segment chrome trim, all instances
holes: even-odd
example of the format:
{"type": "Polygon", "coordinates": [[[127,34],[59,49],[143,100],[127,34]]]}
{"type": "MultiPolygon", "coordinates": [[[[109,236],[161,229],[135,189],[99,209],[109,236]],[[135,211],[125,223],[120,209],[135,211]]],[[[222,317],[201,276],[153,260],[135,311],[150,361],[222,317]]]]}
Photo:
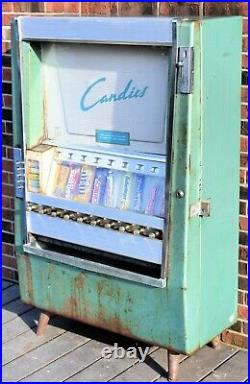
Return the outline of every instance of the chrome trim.
{"type": "Polygon", "coordinates": [[[170,218],[169,214],[170,210],[170,200],[169,196],[170,186],[171,164],[172,142],[174,115],[175,92],[176,88],[176,75],[177,49],[177,20],[172,19],[172,36],[173,40],[172,45],[171,60],[172,62],[170,68],[169,84],[170,92],[168,123],[167,137],[166,168],[166,216],[165,229],[166,227],[165,235],[163,235],[163,256],[161,268],[161,278],[166,279],[168,274],[167,265],[169,258],[168,252],[169,236],[169,232],[170,228],[169,226],[170,218]]]}
{"type": "Polygon", "coordinates": [[[20,35],[20,40],[37,41],[79,42],[103,44],[122,44],[145,45],[153,45],[172,46],[172,30],[171,25],[172,19],[165,17],[73,17],[38,17],[20,16],[18,20],[20,35]]]}

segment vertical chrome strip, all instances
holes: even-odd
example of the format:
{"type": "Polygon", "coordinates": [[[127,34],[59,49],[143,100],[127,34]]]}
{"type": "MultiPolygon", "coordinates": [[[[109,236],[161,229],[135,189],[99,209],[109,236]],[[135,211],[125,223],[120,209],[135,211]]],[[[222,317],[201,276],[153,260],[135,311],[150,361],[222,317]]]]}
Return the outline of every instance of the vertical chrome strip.
{"type": "Polygon", "coordinates": [[[177,52],[177,20],[172,20],[172,43],[173,41],[171,56],[171,61],[169,77],[169,88],[170,90],[168,122],[167,138],[166,143],[167,143],[166,168],[166,218],[164,235],[163,240],[163,259],[161,269],[161,278],[166,280],[168,271],[167,269],[168,261],[168,246],[169,234],[170,226],[169,228],[170,218],[170,201],[169,197],[171,168],[172,139],[173,133],[174,111],[174,107],[176,84],[176,74],[177,52]]]}

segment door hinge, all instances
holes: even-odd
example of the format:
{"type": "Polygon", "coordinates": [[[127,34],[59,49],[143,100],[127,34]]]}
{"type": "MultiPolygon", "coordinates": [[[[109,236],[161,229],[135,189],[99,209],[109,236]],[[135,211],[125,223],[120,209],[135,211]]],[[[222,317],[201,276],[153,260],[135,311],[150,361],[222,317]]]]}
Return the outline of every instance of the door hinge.
{"type": "Polygon", "coordinates": [[[14,178],[15,196],[18,198],[23,198],[24,196],[25,176],[25,169],[22,152],[21,148],[15,148],[13,149],[14,169],[14,178]]]}
{"type": "Polygon", "coordinates": [[[211,213],[211,206],[210,201],[200,201],[190,206],[190,217],[196,217],[194,216],[205,217],[210,217],[211,213]]]}
{"type": "Polygon", "coordinates": [[[177,66],[178,70],[177,77],[177,92],[180,93],[184,94],[188,94],[192,93],[193,89],[194,66],[194,48],[192,47],[180,47],[178,50],[178,59],[177,66]]]}

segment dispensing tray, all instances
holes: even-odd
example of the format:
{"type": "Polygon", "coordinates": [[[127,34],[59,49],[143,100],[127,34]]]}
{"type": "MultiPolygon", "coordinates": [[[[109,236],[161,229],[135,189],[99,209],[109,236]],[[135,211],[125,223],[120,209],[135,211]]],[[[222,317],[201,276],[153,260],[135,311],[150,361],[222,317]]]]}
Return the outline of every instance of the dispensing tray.
{"type": "Polygon", "coordinates": [[[25,253],[31,256],[36,256],[40,257],[57,262],[58,262],[76,267],[80,269],[103,275],[112,276],[117,279],[121,278],[126,280],[133,281],[140,284],[144,284],[155,287],[162,288],[166,287],[166,279],[161,278],[157,278],[134,272],[118,268],[98,262],[96,262],[82,258],[76,257],[72,255],[51,250],[49,245],[43,242],[32,240],[31,242],[24,245],[23,247],[25,253]]]}

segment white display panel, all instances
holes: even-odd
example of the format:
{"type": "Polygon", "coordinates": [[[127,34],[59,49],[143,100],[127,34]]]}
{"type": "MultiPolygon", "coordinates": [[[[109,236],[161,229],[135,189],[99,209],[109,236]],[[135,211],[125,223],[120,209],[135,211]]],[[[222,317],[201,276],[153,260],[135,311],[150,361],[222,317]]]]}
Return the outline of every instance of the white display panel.
{"type": "Polygon", "coordinates": [[[168,48],[132,46],[122,46],[82,44],[50,43],[42,45],[42,57],[44,71],[46,124],[49,138],[58,145],[92,146],[118,150],[124,152],[137,152],[166,154],[166,134],[167,122],[169,55],[168,48]]]}

